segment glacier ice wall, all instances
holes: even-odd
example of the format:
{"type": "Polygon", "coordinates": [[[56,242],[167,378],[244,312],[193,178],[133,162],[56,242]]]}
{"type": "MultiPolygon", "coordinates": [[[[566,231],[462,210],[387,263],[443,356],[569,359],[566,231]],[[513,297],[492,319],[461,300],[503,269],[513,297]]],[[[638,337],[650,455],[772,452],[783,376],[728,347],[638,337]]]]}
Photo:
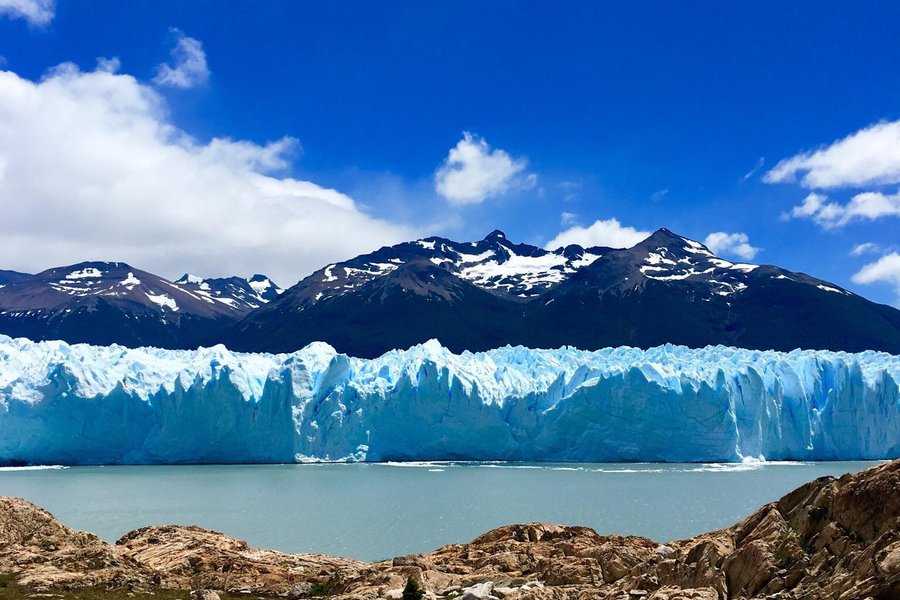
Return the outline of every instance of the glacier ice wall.
{"type": "Polygon", "coordinates": [[[288,355],[233,353],[221,346],[190,351],[40,343],[0,336],[0,464],[69,464],[271,462],[337,460],[738,461],[748,457],[809,460],[897,458],[900,454],[900,357],[874,352],[855,354],[821,351],[768,352],[719,347],[696,349],[668,345],[646,350],[625,347],[589,352],[569,348],[546,350],[507,347],[481,353],[453,354],[433,341],[369,361],[346,357],[320,342],[288,355]]]}

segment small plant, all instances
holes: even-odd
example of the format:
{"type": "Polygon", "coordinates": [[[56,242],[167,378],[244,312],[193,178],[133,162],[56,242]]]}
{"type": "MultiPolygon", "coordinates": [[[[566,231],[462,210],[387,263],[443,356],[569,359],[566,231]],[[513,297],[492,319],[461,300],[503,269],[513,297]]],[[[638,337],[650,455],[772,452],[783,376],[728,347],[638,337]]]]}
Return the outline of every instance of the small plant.
{"type": "Polygon", "coordinates": [[[775,560],[776,564],[779,568],[787,568],[791,566],[795,560],[793,556],[787,549],[783,548],[779,548],[774,551],[773,556],[775,560]]]}
{"type": "Polygon", "coordinates": [[[424,591],[421,587],[416,579],[412,576],[408,577],[406,585],[402,593],[402,600],[422,600],[424,595],[424,591]]]}
{"type": "Polygon", "coordinates": [[[329,585],[317,582],[312,584],[309,591],[309,595],[315,597],[325,596],[329,595],[329,585]]]}

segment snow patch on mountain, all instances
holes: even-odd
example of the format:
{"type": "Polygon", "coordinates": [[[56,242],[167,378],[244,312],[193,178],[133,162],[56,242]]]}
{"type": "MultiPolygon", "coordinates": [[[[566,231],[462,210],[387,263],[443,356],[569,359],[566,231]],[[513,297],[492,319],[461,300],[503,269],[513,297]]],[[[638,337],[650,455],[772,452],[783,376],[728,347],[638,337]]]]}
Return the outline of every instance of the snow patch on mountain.
{"type": "Polygon", "coordinates": [[[134,276],[133,272],[129,272],[127,277],[121,281],[120,285],[127,287],[129,290],[136,286],[141,284],[141,280],[134,276]]]}
{"type": "Polygon", "coordinates": [[[580,267],[589,264],[600,256],[586,253],[574,261],[560,253],[548,253],[536,256],[519,255],[511,248],[508,256],[498,260],[493,252],[486,252],[465,263],[475,263],[470,266],[465,266],[459,271],[459,276],[485,289],[503,288],[512,293],[517,293],[523,296],[530,296],[535,287],[543,290],[563,281],[580,267]]]}
{"type": "Polygon", "coordinates": [[[103,276],[103,272],[96,268],[90,267],[80,270],[74,271],[66,275],[64,279],[71,280],[76,280],[88,278],[99,278],[103,276]]]}
{"type": "Polygon", "coordinates": [[[730,296],[747,288],[747,282],[742,277],[756,269],[759,265],[731,262],[717,257],[703,245],[696,241],[670,235],[669,245],[652,248],[647,254],[639,268],[640,273],[646,278],[660,281],[707,280],[713,288],[713,293],[722,296],[730,296]]]}
{"type": "Polygon", "coordinates": [[[219,278],[204,278],[190,274],[185,274],[173,283],[178,288],[209,304],[219,304],[239,312],[247,312],[271,301],[284,291],[272,282],[269,278],[258,274],[248,279],[239,277],[219,278]]]}
{"type": "Polygon", "coordinates": [[[172,311],[178,311],[179,309],[176,301],[164,293],[162,294],[156,295],[149,293],[144,293],[150,301],[158,305],[162,308],[166,308],[172,311]]]}
{"type": "Polygon", "coordinates": [[[315,301],[352,292],[379,278],[388,275],[402,266],[419,261],[430,263],[448,271],[460,278],[488,291],[517,298],[533,298],[562,282],[579,269],[597,260],[602,254],[573,246],[550,251],[534,246],[510,243],[502,232],[494,231],[479,242],[456,242],[440,238],[429,238],[396,245],[340,263],[329,265],[303,283],[319,284],[314,291],[315,301]]]}

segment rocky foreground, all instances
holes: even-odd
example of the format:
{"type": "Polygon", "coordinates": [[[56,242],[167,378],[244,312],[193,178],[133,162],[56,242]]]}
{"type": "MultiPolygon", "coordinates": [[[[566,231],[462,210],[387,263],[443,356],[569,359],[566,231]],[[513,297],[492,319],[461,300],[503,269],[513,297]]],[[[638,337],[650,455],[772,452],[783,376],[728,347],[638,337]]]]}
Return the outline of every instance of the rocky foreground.
{"type": "MultiPolygon", "coordinates": [[[[0,574],[14,577],[16,585],[32,594],[87,588],[147,592],[171,590],[213,590],[256,597],[289,597],[328,596],[338,599],[399,599],[410,576],[426,591],[426,597],[465,600],[570,599],[636,599],[649,600],[751,598],[900,600],[900,460],[839,478],[822,478],[808,483],[729,528],[663,545],[642,537],[603,536],[588,528],[542,524],[510,525],[489,532],[466,544],[446,546],[433,552],[374,563],[310,554],[287,554],[250,547],[244,542],[197,527],[166,526],[146,527],[127,534],[114,545],[64,526],[46,511],[20,499],[0,498],[0,574]]],[[[205,593],[193,596],[214,598],[217,594],[205,593]]]]}

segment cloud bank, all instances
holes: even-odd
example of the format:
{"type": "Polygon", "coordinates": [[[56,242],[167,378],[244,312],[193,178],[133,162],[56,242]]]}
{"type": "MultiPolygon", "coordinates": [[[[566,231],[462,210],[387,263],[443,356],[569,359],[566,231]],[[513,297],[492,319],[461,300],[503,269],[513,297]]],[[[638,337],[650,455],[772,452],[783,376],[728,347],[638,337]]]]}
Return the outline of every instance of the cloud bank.
{"type": "Polygon", "coordinates": [[[117,61],[104,61],[98,69],[85,73],[70,63],[58,66],[36,82],[0,70],[0,237],[0,265],[18,270],[33,271],[83,260],[118,260],[170,277],[189,271],[212,276],[266,272],[285,286],[324,264],[416,236],[416,231],[369,216],[346,194],[284,175],[297,141],[288,137],[263,145],[220,137],[204,143],[171,124],[164,99],[151,87],[130,76],[113,72],[117,61]]]}

